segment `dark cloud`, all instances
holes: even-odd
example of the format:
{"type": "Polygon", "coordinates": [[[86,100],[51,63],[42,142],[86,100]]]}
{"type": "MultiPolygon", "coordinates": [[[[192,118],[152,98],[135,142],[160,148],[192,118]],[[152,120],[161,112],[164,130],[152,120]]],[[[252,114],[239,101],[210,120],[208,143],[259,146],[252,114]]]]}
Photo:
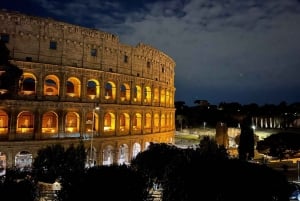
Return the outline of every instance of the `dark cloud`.
{"type": "Polygon", "coordinates": [[[254,103],[262,104],[271,103],[277,104],[283,101],[291,103],[300,101],[297,91],[300,87],[299,71],[300,63],[300,3],[296,0],[277,0],[267,1],[247,0],[243,1],[229,0],[222,1],[200,0],[144,0],[118,1],[78,0],[72,1],[34,0],[28,1],[28,10],[12,0],[12,3],[7,3],[12,7],[24,12],[38,15],[44,11],[43,15],[48,15],[52,18],[113,33],[118,35],[122,43],[133,45],[142,42],[148,44],[161,50],[172,57],[177,64],[175,71],[176,100],[182,100],[191,105],[195,99],[205,99],[214,104],[226,101],[239,102],[243,104],[254,103]],[[40,8],[38,13],[36,7],[40,8]]]}

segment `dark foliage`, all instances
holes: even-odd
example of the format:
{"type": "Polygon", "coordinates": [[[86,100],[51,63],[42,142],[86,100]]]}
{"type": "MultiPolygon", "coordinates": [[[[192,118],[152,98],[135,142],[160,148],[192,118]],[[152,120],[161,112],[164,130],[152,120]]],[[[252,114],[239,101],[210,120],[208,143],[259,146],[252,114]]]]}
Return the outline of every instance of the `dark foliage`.
{"type": "Polygon", "coordinates": [[[9,62],[9,51],[4,42],[0,41],[0,71],[4,71],[4,73],[0,74],[0,88],[1,90],[5,90],[8,92],[4,93],[0,93],[0,99],[3,99],[8,98],[15,94],[17,94],[18,90],[18,83],[23,73],[23,70],[14,65],[9,62]]]}
{"type": "MultiPolygon", "coordinates": [[[[35,164],[35,170],[39,167],[45,170],[38,174],[55,174],[55,176],[38,177],[47,179],[60,177],[62,184],[62,190],[59,194],[60,201],[87,200],[93,200],[98,197],[102,199],[132,201],[140,201],[147,200],[149,190],[153,181],[162,185],[163,193],[163,201],[195,201],[199,200],[214,201],[289,201],[288,181],[282,173],[263,165],[251,163],[244,160],[234,159],[229,159],[225,148],[217,145],[215,141],[209,138],[203,138],[197,148],[180,149],[173,145],[165,144],[151,144],[147,150],[138,154],[130,166],[125,165],[97,166],[88,169],[84,169],[85,154],[83,144],[76,147],[72,145],[66,150],[58,144],[41,150],[35,164]],[[53,162],[55,154],[59,154],[58,161],[53,162]]],[[[24,172],[9,172],[0,187],[1,196],[9,196],[9,200],[19,200],[32,201],[35,194],[35,184],[33,178],[28,176],[30,174],[24,172]]]]}
{"type": "Polygon", "coordinates": [[[9,49],[8,49],[3,41],[0,41],[0,65],[3,65],[8,64],[9,56],[10,52],[9,49]]]}
{"type": "Polygon", "coordinates": [[[150,180],[153,181],[153,178],[159,178],[159,180],[154,182],[159,182],[163,190],[163,201],[195,201],[199,200],[214,201],[238,201],[242,200],[247,201],[271,201],[275,200],[280,201],[288,201],[288,183],[286,178],[282,173],[263,165],[251,163],[244,160],[234,159],[229,159],[226,149],[217,145],[215,141],[207,137],[201,140],[198,148],[180,149],[167,144],[152,144],[147,151],[140,153],[133,162],[135,168],[144,174],[151,177],[150,180]],[[160,165],[155,164],[158,162],[160,165]]]}
{"type": "Polygon", "coordinates": [[[15,200],[30,201],[34,201],[36,197],[36,183],[32,176],[31,177],[31,172],[23,171],[21,171],[17,169],[8,169],[5,176],[2,176],[0,184],[0,191],[1,201],[10,201],[15,200]]]}
{"type": "Polygon", "coordinates": [[[85,168],[86,155],[84,146],[82,141],[76,148],[72,143],[66,150],[62,145],[58,144],[52,145],[38,151],[38,155],[35,159],[33,165],[34,172],[36,177],[38,181],[49,183],[53,183],[56,181],[60,181],[62,188],[58,195],[61,200],[66,200],[70,195],[69,191],[73,188],[74,183],[84,174],[85,168]]]}
{"type": "Polygon", "coordinates": [[[254,156],[254,152],[255,138],[254,133],[251,122],[251,118],[248,116],[244,118],[241,124],[241,132],[239,142],[238,151],[239,155],[239,159],[244,160],[252,160],[254,156]]]}
{"type": "Polygon", "coordinates": [[[38,154],[33,163],[33,168],[36,174],[38,180],[41,181],[51,183],[55,182],[55,180],[59,177],[63,175],[63,169],[65,158],[64,160],[65,151],[63,146],[58,144],[54,145],[50,145],[43,149],[40,149],[37,154],[38,154]]]}
{"type": "Polygon", "coordinates": [[[299,143],[300,139],[300,135],[298,133],[294,133],[283,132],[275,134],[274,134],[267,137],[263,140],[259,141],[256,148],[259,152],[267,154],[274,157],[278,157],[278,158],[282,159],[286,157],[292,157],[295,155],[294,154],[298,153],[300,149],[300,145],[299,143]]]}
{"type": "Polygon", "coordinates": [[[148,149],[138,154],[131,162],[131,164],[132,168],[137,169],[140,173],[141,174],[149,178],[149,185],[153,183],[154,182],[158,182],[162,181],[163,177],[164,177],[165,171],[168,166],[172,161],[177,159],[177,155],[180,153],[180,149],[173,145],[162,143],[151,143],[148,148],[148,149]]]}
{"type": "Polygon", "coordinates": [[[99,200],[107,199],[108,200],[136,201],[141,201],[146,200],[148,194],[147,189],[145,178],[143,177],[128,166],[124,165],[121,166],[117,165],[113,165],[109,166],[96,166],[87,170],[87,172],[79,178],[78,178],[69,192],[69,197],[63,201],[86,200],[95,200],[95,198],[99,197],[98,201],[99,200]]]}
{"type": "Polygon", "coordinates": [[[40,181],[51,183],[55,182],[59,178],[66,178],[70,174],[76,173],[83,172],[85,167],[85,159],[86,161],[85,149],[83,143],[80,143],[76,148],[72,143],[66,150],[61,144],[50,145],[45,148],[38,151],[38,154],[33,163],[33,168],[38,179],[40,181]]]}
{"type": "Polygon", "coordinates": [[[213,160],[222,160],[230,158],[227,152],[227,150],[222,144],[221,146],[217,144],[215,140],[210,138],[209,136],[205,136],[200,140],[199,147],[199,148],[195,150],[197,151],[202,159],[213,160]]]}
{"type": "Polygon", "coordinates": [[[163,185],[163,200],[168,201],[194,201],[198,200],[215,201],[251,201],[255,200],[258,201],[275,200],[274,198],[281,201],[288,201],[288,184],[286,178],[281,174],[272,169],[262,165],[250,163],[243,161],[234,159],[222,160],[204,160],[200,157],[195,155],[192,158],[188,157],[178,158],[178,163],[172,165],[172,170],[167,172],[165,182],[163,185]]]}

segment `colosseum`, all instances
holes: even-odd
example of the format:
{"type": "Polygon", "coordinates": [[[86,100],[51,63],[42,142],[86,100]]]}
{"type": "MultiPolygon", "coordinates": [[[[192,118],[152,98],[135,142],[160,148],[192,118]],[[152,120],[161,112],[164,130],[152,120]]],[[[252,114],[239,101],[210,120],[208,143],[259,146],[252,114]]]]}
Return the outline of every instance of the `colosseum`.
{"type": "Polygon", "coordinates": [[[0,39],[9,51],[9,63],[24,71],[18,83],[18,93],[13,94],[12,98],[5,98],[0,100],[0,165],[2,170],[9,167],[23,168],[30,167],[39,149],[55,144],[60,144],[65,147],[83,142],[86,148],[87,164],[102,165],[129,163],[139,152],[145,150],[151,142],[174,143],[175,119],[174,97],[175,93],[174,79],[175,71],[175,64],[174,60],[161,51],[150,46],[140,43],[135,46],[120,43],[118,36],[95,29],[91,29],[58,21],[52,19],[26,15],[22,13],[0,10],[0,39]]]}

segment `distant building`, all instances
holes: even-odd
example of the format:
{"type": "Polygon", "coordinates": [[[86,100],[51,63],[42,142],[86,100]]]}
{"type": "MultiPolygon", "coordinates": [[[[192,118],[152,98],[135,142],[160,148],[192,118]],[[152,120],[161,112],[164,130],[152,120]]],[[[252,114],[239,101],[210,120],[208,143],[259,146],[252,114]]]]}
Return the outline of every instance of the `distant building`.
{"type": "Polygon", "coordinates": [[[215,139],[218,145],[222,145],[226,148],[227,148],[229,147],[229,143],[228,130],[226,123],[220,122],[218,122],[216,126],[216,132],[215,139]]]}
{"type": "Polygon", "coordinates": [[[199,106],[206,107],[208,107],[210,105],[208,101],[206,100],[196,100],[193,102],[199,106]]]}

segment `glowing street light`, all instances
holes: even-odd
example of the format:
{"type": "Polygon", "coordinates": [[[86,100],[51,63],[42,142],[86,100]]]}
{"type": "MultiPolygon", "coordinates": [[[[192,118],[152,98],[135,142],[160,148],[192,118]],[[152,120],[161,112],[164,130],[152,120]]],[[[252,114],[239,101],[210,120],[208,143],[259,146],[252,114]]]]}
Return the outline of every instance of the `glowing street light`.
{"type": "Polygon", "coordinates": [[[92,167],[94,165],[94,161],[93,148],[93,139],[95,124],[95,111],[100,109],[100,107],[95,107],[94,109],[93,107],[92,116],[92,130],[91,137],[90,150],[89,167],[92,167]]]}

